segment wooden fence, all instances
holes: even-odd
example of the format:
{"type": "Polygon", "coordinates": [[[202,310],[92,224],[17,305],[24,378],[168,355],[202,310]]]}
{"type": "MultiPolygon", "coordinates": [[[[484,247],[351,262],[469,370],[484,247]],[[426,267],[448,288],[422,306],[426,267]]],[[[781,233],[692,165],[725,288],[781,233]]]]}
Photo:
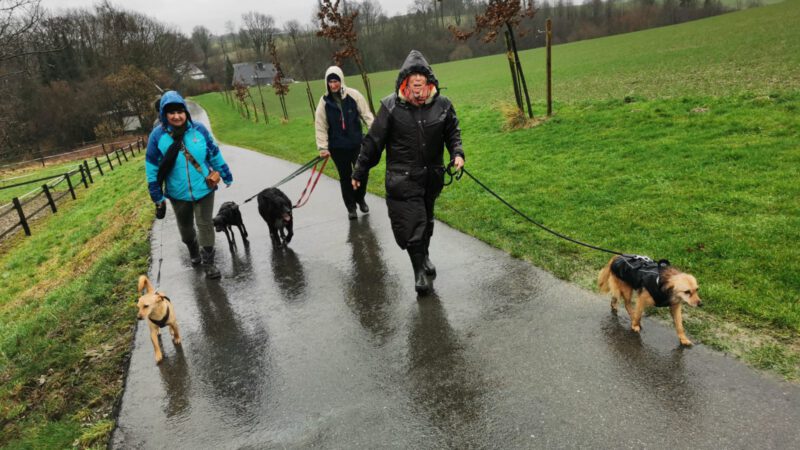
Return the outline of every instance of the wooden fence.
{"type": "Polygon", "coordinates": [[[85,159],[72,170],[59,174],[7,185],[0,187],[0,191],[36,183],[45,182],[41,186],[18,197],[14,197],[11,203],[0,207],[0,240],[10,235],[21,228],[27,236],[31,235],[29,220],[43,211],[50,209],[52,213],[56,214],[58,201],[69,195],[76,200],[76,190],[82,186],[87,189],[94,183],[97,173],[101,176],[128,161],[136,155],[146,150],[146,144],[142,138],[138,138],[135,142],[128,143],[127,147],[122,147],[108,151],[103,147],[103,156],[96,156],[92,159],[85,159]],[[25,212],[26,206],[29,211],[25,212]]]}

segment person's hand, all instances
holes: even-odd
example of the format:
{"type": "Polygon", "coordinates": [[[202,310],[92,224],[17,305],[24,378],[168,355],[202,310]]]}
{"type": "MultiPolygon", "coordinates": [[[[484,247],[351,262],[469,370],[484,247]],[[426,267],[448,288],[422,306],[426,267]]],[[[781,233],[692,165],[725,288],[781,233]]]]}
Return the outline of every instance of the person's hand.
{"type": "Polygon", "coordinates": [[[330,156],[330,152],[327,150],[320,150],[319,152],[319,156],[322,158],[324,158],[330,156]]]}
{"type": "Polygon", "coordinates": [[[454,158],[453,165],[457,171],[463,168],[465,162],[463,158],[461,156],[457,156],[454,158]]]}
{"type": "Polygon", "coordinates": [[[351,179],[351,183],[354,190],[356,190],[361,186],[361,182],[355,179],[351,179]]]}
{"type": "Polygon", "coordinates": [[[167,201],[163,200],[159,203],[156,203],[156,210],[155,215],[157,219],[162,219],[165,217],[166,213],[166,202],[167,201]]]}

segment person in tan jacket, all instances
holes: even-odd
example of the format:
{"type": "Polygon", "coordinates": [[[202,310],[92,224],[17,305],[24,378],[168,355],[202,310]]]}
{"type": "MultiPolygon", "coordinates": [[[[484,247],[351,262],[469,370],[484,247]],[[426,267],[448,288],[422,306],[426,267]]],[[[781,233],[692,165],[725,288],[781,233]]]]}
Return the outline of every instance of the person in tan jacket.
{"type": "Polygon", "coordinates": [[[369,128],[373,122],[374,117],[363,95],[356,90],[345,86],[343,71],[337,66],[330,66],[325,73],[326,87],[326,94],[321,97],[316,110],[315,117],[316,143],[321,157],[329,156],[333,159],[339,174],[342,197],[350,220],[357,218],[356,206],[358,206],[363,214],[369,211],[365,198],[367,179],[362,180],[361,186],[354,190],[351,185],[351,177],[354,165],[359,154],[363,136],[362,123],[369,128]]]}

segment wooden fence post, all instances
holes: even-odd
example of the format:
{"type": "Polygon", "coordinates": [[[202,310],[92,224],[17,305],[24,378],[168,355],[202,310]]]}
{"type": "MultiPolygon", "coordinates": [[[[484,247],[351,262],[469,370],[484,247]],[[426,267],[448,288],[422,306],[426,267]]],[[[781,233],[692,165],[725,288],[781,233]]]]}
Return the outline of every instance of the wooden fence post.
{"type": "Polygon", "coordinates": [[[84,159],[83,163],[85,170],[91,184],[92,183],[93,185],[93,180],[91,172],[87,161],[85,160],[84,159]]]}
{"type": "Polygon", "coordinates": [[[124,147],[118,150],[118,160],[119,158],[119,152],[121,152],[127,163],[127,161],[129,161],[124,149],[124,147]]]}
{"type": "Polygon", "coordinates": [[[549,17],[546,21],[546,60],[547,82],[547,116],[552,116],[552,76],[551,53],[552,29],[552,21],[549,17]]]}
{"type": "Polygon", "coordinates": [[[76,196],[71,180],[69,172],[68,172],[64,174],[67,182],[70,193],[74,201],[75,199],[76,201],[76,196]]]}
{"type": "MultiPolygon", "coordinates": [[[[118,150],[115,150],[115,152],[118,162],[119,165],[121,165],[121,160],[119,152],[119,148],[118,150]]],[[[127,156],[126,159],[127,161],[127,156]]]]}
{"type": "Polygon", "coordinates": [[[132,145],[132,143],[129,143],[129,150],[131,154],[132,159],[135,156],[134,151],[132,145]]]}
{"type": "Polygon", "coordinates": [[[81,182],[84,184],[85,188],[88,188],[88,183],[85,171],[83,165],[79,165],[79,170],[81,174],[81,182]]]}
{"type": "Polygon", "coordinates": [[[20,223],[24,230],[27,236],[31,236],[31,232],[23,211],[22,206],[18,198],[14,196],[13,201],[14,206],[17,211],[20,218],[20,223]]]}
{"type": "Polygon", "coordinates": [[[101,166],[97,157],[94,158],[96,163],[97,168],[100,173],[101,176],[104,176],[104,174],[102,170],[101,166]]]}
{"type": "Polygon", "coordinates": [[[108,153],[106,153],[107,161],[109,165],[110,170],[114,171],[113,165],[111,161],[110,157],[108,153]]]}
{"type": "Polygon", "coordinates": [[[46,183],[42,185],[42,188],[48,200],[50,206],[53,213],[56,213],[57,211],[56,205],[50,192],[48,185],[46,183]]]}

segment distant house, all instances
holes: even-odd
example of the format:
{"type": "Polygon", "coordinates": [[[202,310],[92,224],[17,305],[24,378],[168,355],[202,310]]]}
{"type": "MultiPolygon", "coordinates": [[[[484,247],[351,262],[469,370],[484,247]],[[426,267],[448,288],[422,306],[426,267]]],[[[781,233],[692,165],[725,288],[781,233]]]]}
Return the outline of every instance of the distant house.
{"type": "Polygon", "coordinates": [[[252,87],[258,83],[262,85],[271,84],[277,72],[273,64],[260,62],[248,62],[246,63],[241,63],[233,64],[234,72],[233,77],[233,81],[242,83],[252,87]]]}
{"type": "Polygon", "coordinates": [[[207,77],[203,71],[195,64],[184,64],[186,65],[181,65],[177,68],[177,72],[182,75],[191,79],[191,80],[202,81],[207,79],[207,77]]]}

